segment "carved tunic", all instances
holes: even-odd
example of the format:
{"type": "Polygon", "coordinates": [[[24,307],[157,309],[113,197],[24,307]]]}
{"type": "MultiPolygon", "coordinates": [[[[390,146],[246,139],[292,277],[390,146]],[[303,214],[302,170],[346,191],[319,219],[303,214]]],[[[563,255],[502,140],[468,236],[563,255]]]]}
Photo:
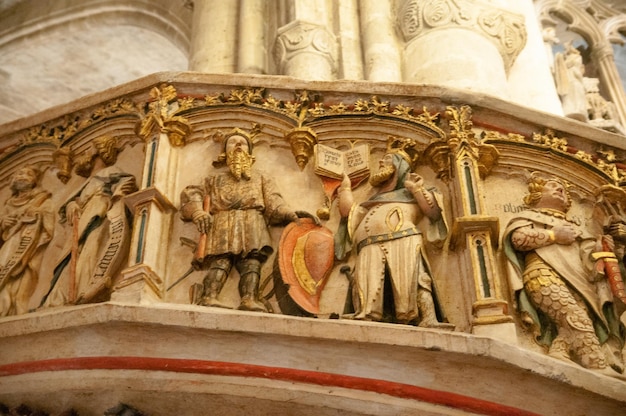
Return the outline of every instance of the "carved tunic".
{"type": "Polygon", "coordinates": [[[2,231],[2,245],[0,249],[0,316],[27,313],[29,301],[38,283],[38,274],[43,250],[52,238],[54,222],[49,192],[37,188],[24,195],[11,197],[6,202],[0,220],[0,227],[2,231]],[[16,217],[17,223],[11,227],[4,227],[4,220],[9,216],[16,217]]]}
{"type": "MultiPolygon", "coordinates": [[[[354,295],[357,319],[371,319],[378,320],[382,319],[383,303],[383,290],[386,271],[391,283],[397,320],[408,322],[418,317],[417,287],[432,291],[432,281],[423,248],[423,236],[417,227],[424,215],[408,190],[403,188],[401,197],[396,199],[397,192],[389,193],[390,199],[386,199],[384,194],[374,199],[354,206],[349,217],[349,230],[352,240],[357,246],[358,257],[355,267],[355,290],[354,295]]],[[[447,232],[442,216],[439,220],[429,223],[429,235],[434,242],[444,240],[447,232]]]]}
{"type": "Polygon", "coordinates": [[[215,256],[227,254],[246,256],[253,254],[263,260],[273,252],[268,224],[277,224],[290,220],[293,212],[287,205],[271,179],[255,171],[249,180],[242,179],[238,181],[228,172],[205,179],[204,187],[190,186],[184,189],[181,196],[181,217],[186,220],[190,220],[196,211],[202,208],[202,202],[205,196],[209,196],[209,213],[213,216],[206,243],[205,255],[207,260],[215,256]]]}

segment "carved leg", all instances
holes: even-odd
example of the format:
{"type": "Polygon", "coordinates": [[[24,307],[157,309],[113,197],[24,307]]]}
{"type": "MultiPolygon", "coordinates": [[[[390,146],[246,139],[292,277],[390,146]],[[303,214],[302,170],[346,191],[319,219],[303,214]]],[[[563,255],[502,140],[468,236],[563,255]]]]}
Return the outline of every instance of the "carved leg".
{"type": "Polygon", "coordinates": [[[232,308],[218,300],[218,298],[229,274],[232,264],[230,260],[225,258],[221,258],[216,260],[212,263],[206,276],[203,282],[204,284],[204,292],[200,305],[227,308],[232,308]]]}
{"type": "Polygon", "coordinates": [[[447,323],[442,323],[437,320],[435,308],[432,293],[425,289],[419,288],[418,291],[418,306],[420,317],[420,321],[418,326],[423,327],[452,330],[454,329],[454,325],[447,323]]]}
{"type": "Polygon", "coordinates": [[[239,291],[241,298],[241,302],[238,309],[242,310],[258,312],[269,312],[265,306],[259,299],[259,289],[261,262],[255,259],[245,259],[237,266],[240,273],[239,291]]]}
{"type": "Polygon", "coordinates": [[[576,299],[564,282],[549,269],[539,269],[533,271],[526,276],[525,288],[534,305],[545,314],[556,324],[559,336],[555,339],[556,343],[549,353],[556,358],[564,358],[565,354],[571,354],[577,358],[583,367],[593,369],[606,369],[606,359],[594,330],[592,320],[583,302],[576,299]]]}

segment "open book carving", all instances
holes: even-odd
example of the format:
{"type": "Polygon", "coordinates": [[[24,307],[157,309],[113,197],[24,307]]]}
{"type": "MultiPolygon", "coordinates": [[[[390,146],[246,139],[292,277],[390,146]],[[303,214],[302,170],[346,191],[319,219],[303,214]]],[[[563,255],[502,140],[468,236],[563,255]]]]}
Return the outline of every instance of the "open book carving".
{"type": "Polygon", "coordinates": [[[363,177],[369,174],[369,146],[366,144],[357,145],[347,151],[343,151],[321,144],[317,144],[315,158],[315,173],[321,176],[337,179],[343,179],[344,172],[351,178],[363,177]]]}

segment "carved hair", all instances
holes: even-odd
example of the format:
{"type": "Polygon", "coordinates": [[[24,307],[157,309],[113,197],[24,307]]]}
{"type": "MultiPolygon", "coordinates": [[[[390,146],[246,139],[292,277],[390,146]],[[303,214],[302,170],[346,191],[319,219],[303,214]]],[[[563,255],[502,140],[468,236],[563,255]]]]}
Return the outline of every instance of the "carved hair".
{"type": "Polygon", "coordinates": [[[229,139],[235,136],[239,136],[244,138],[248,145],[248,152],[252,157],[252,162],[254,162],[254,158],[252,155],[253,147],[253,143],[251,135],[247,133],[243,130],[238,128],[234,128],[229,132],[221,137],[223,148],[222,152],[214,162],[213,160],[213,167],[220,167],[225,165],[227,158],[226,149],[229,139]]]}
{"type": "Polygon", "coordinates": [[[118,140],[114,137],[108,136],[103,136],[94,140],[93,143],[97,153],[105,163],[108,167],[109,166],[115,163],[117,159],[118,150],[117,145],[118,140]]]}
{"type": "Polygon", "coordinates": [[[569,184],[566,182],[556,177],[551,177],[547,178],[543,177],[533,174],[528,181],[528,194],[524,197],[523,201],[528,207],[532,207],[536,205],[541,200],[542,196],[542,192],[544,187],[547,182],[552,181],[557,182],[562,185],[565,191],[567,198],[568,202],[566,207],[568,210],[571,206],[571,195],[569,191],[569,184]]]}

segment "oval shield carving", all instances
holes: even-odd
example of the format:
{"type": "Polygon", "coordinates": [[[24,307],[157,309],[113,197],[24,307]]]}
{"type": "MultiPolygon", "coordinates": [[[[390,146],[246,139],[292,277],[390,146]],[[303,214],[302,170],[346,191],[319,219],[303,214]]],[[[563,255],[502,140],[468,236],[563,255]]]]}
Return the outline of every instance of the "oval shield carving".
{"type": "Polygon", "coordinates": [[[314,314],[319,313],[319,303],[322,291],[332,268],[334,260],[334,243],[332,231],[322,225],[316,225],[310,218],[301,218],[299,223],[293,222],[286,227],[281,237],[278,255],[278,260],[281,277],[284,284],[288,286],[288,294],[295,303],[307,312],[314,314]]]}

